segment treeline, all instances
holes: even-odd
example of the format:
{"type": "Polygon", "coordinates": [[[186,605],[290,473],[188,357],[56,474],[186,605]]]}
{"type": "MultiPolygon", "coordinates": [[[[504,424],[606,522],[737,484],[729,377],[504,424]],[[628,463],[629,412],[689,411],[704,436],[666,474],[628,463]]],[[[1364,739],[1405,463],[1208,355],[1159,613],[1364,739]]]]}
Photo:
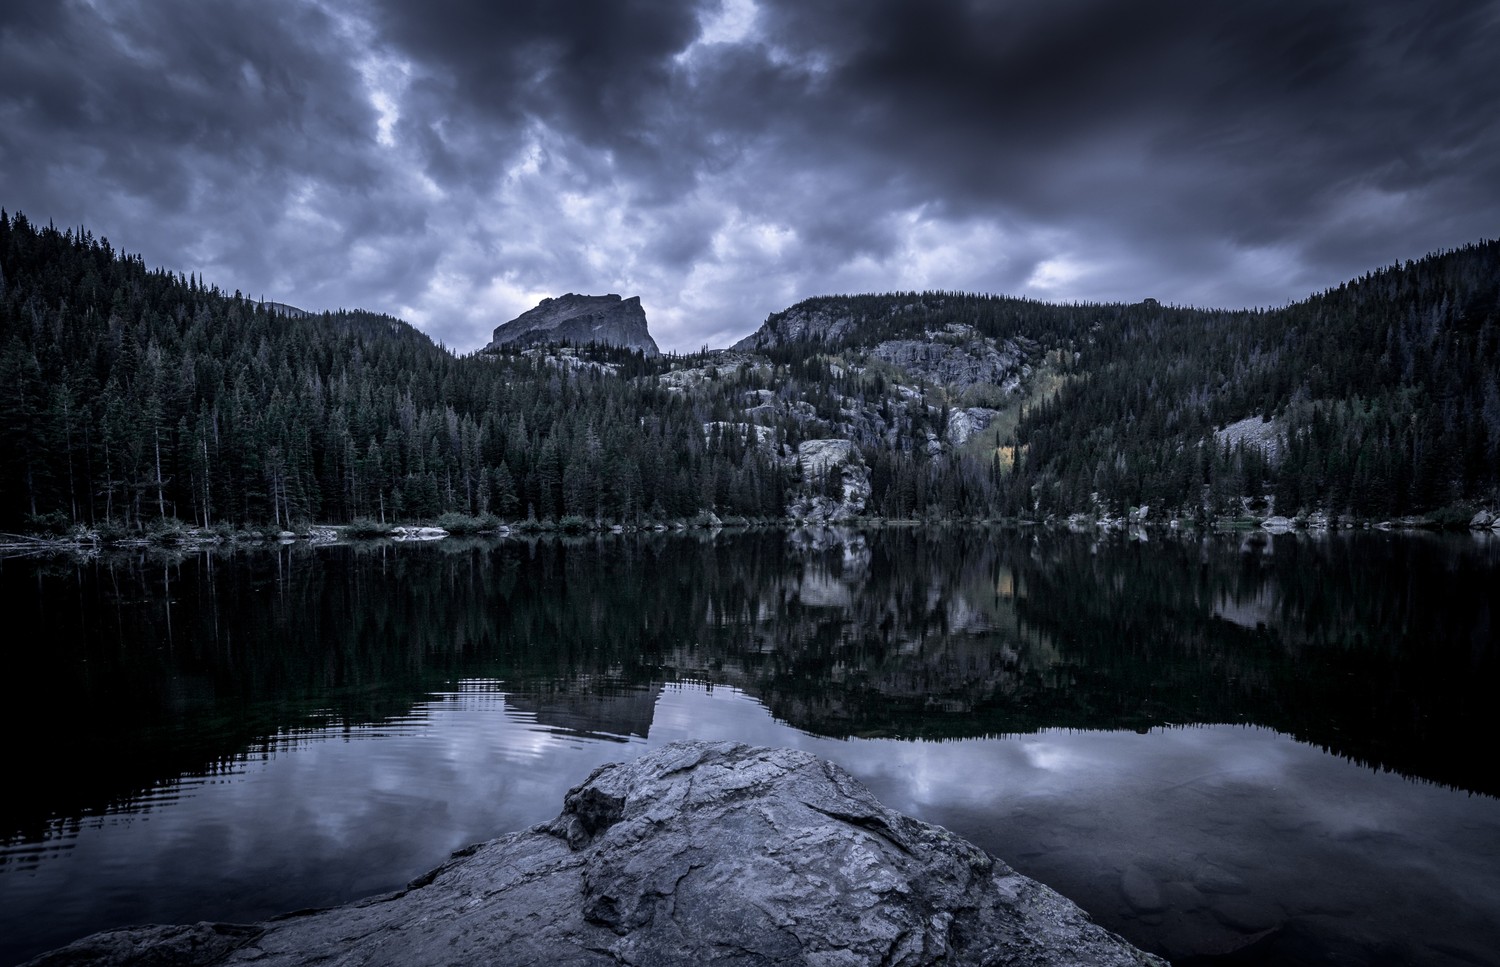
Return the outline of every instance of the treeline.
{"type": "Polygon", "coordinates": [[[1272,495],[1279,513],[1322,511],[1368,516],[1420,513],[1495,501],[1500,475],[1500,243],[1486,242],[1382,270],[1281,310],[1226,312],[1142,305],[1094,307],[1097,324],[1077,346],[1073,377],[1054,398],[1028,412],[1016,432],[1024,455],[1017,481],[1041,507],[1083,508],[1097,492],[1117,508],[1140,504],[1233,513],[1241,496],[1272,495]],[[1220,442],[1214,430],[1255,415],[1272,423],[1264,444],[1220,442]]]}
{"type": "Polygon", "coordinates": [[[1383,270],[1281,310],[1230,312],[1138,304],[1068,305],[947,291],[812,299],[767,320],[771,331],[794,312],[851,321],[838,339],[775,340],[759,363],[732,356],[654,357],[607,347],[578,347],[568,356],[516,352],[456,357],[399,319],[356,311],[295,318],[194,278],[151,268],[84,230],[59,230],[0,212],[0,529],[64,531],[78,525],[142,530],[162,521],[237,528],[463,515],[629,523],[690,517],[701,512],[779,519],[795,494],[842,494],[838,468],[808,479],[786,454],[805,438],[854,439],[870,472],[866,513],[889,517],[1033,515],[1141,506],[1188,517],[1240,512],[1244,497],[1273,496],[1275,510],[1383,516],[1494,504],[1500,487],[1500,243],[1484,243],[1383,270]],[[978,445],[942,445],[952,409],[976,398],[918,382],[863,354],[883,338],[917,338],[955,323],[1019,343],[1059,389],[1018,413],[1013,434],[978,445]],[[1251,416],[1268,420],[1261,438],[1230,444],[1215,432],[1251,416]],[[693,366],[704,378],[668,386],[660,374],[693,366]]]}
{"type": "Polygon", "coordinates": [[[431,518],[445,512],[628,521],[689,516],[706,507],[749,516],[781,515],[788,478],[784,467],[744,441],[704,433],[707,406],[627,377],[648,367],[640,355],[608,350],[597,354],[624,374],[611,377],[588,367],[572,373],[520,355],[455,357],[400,320],[356,311],[293,319],[192,278],[150,268],[87,231],[59,230],[0,213],[0,525],[59,531],[75,524],[144,527],[164,518],[205,526],[286,526],[300,522],[431,518]]]}
{"type": "Polygon", "coordinates": [[[1026,340],[1053,362],[1061,389],[1025,410],[1012,438],[999,441],[1014,464],[963,451],[927,458],[920,448],[923,432],[947,425],[939,394],[932,414],[908,413],[906,444],[866,455],[875,471],[875,509],[892,516],[948,512],[1023,515],[1093,511],[1120,513],[1141,505],[1185,517],[1240,514],[1247,497],[1260,513],[1325,513],[1369,517],[1444,512],[1455,519],[1500,497],[1500,242],[1485,242],[1386,268],[1282,309],[1233,311],[1164,306],[1151,298],[1135,304],[1056,304],[962,292],[914,292],[813,298],[769,317],[765,329],[776,337],[766,354],[792,371],[825,380],[834,399],[857,400],[871,393],[871,381],[830,367],[828,359],[849,360],[884,339],[919,338],[955,323],[972,326],[980,336],[1026,340]],[[1263,430],[1252,439],[1233,441],[1216,431],[1249,418],[1261,418],[1263,430]]]}

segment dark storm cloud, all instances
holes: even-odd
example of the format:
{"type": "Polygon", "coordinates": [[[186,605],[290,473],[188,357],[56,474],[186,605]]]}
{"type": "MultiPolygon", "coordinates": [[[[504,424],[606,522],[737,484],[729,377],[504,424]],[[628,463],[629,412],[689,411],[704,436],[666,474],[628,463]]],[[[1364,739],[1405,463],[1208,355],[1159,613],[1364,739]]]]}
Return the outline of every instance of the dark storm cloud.
{"type": "Polygon", "coordinates": [[[467,349],[541,296],[571,290],[641,293],[660,341],[680,349],[728,341],[787,303],[819,292],[921,287],[980,289],[1065,299],[1140,298],[1215,304],[1279,303],[1393,260],[1491,235],[1500,221],[1500,75],[1489,64],[1500,45],[1500,4],[1319,0],[1210,4],[1172,0],[828,0],[606,0],[227,2],[11,2],[0,8],[0,154],[7,206],[65,224],[83,220],[149,260],[315,308],[357,304],[410,316],[448,344],[467,349]]]}
{"type": "MultiPolygon", "coordinates": [[[[768,38],[802,62],[828,65],[799,110],[812,112],[831,166],[857,156],[881,158],[945,211],[997,210],[1051,224],[1078,224],[1142,245],[1184,232],[1245,245],[1300,244],[1329,218],[1343,226],[1345,205],[1363,208],[1358,192],[1464,194],[1488,218],[1495,214],[1497,74],[1488,66],[1497,38],[1494,4],[1265,3],[1224,5],[1172,2],[1099,3],[915,4],[864,1],[843,7],[770,2],[762,7],[768,38]]],[[[1485,228],[1483,215],[1470,221],[1470,234],[1485,228]]]]}
{"type": "MultiPolygon", "coordinates": [[[[1495,4],[1299,2],[1212,5],[1176,0],[988,3],[873,0],[812,4],[775,0],[759,3],[757,29],[741,41],[682,58],[703,12],[685,5],[609,4],[578,17],[545,3],[473,8],[453,0],[441,17],[396,4],[380,19],[388,40],[449,85],[447,94],[467,116],[510,122],[539,117],[597,163],[587,178],[611,181],[638,207],[682,203],[709,178],[721,203],[795,230],[799,245],[791,273],[809,267],[827,273],[860,258],[891,260],[908,240],[887,214],[918,207],[932,219],[991,218],[1014,229],[1010,244],[1023,247],[1030,231],[1063,232],[1057,248],[1084,263],[1120,262],[1126,278],[1097,272],[1068,296],[1132,297],[1142,268],[1169,299],[1276,302],[1402,254],[1469,240],[1490,229],[1495,211],[1497,74],[1487,66],[1497,38],[1495,4]],[[1285,283],[1236,276],[1245,252],[1277,251],[1285,283]]],[[[712,233],[698,232],[655,243],[676,264],[710,257],[712,233]]],[[[1024,286],[1024,258],[990,279],[953,278],[951,285],[1024,286]]]]}
{"type": "Polygon", "coordinates": [[[676,124],[685,120],[663,112],[673,80],[672,57],[689,45],[699,32],[696,6],[676,0],[575,0],[566,4],[543,0],[502,3],[444,0],[418,4],[396,0],[373,0],[372,21],[385,40],[417,64],[422,76],[413,93],[421,109],[409,113],[404,130],[424,143],[430,160],[451,174],[483,175],[514,146],[515,133],[534,118],[563,128],[585,149],[608,150],[618,164],[653,178],[692,174],[676,164],[668,145],[677,140],[676,124]],[[454,151],[438,130],[456,121],[495,134],[474,152],[454,151]]]}
{"type": "Polygon", "coordinates": [[[270,18],[265,4],[244,2],[63,2],[24,0],[8,4],[0,29],[0,162],[5,169],[6,204],[67,225],[81,223],[175,269],[199,269],[220,285],[258,289],[293,283],[306,290],[318,287],[312,276],[353,275],[347,248],[355,239],[408,230],[423,217],[418,208],[379,204],[387,178],[371,151],[376,121],[335,20],[315,5],[281,4],[270,18]]]}
{"type": "Polygon", "coordinates": [[[219,160],[232,166],[231,178],[288,180],[301,173],[353,185],[368,177],[367,166],[357,153],[316,149],[346,143],[371,124],[367,107],[346,97],[350,69],[308,40],[329,32],[326,18],[313,9],[293,8],[285,21],[267,21],[256,4],[86,4],[23,0],[0,27],[0,80],[10,118],[4,133],[5,160],[10,177],[63,181],[69,167],[85,169],[88,189],[108,188],[159,202],[171,213],[189,206],[192,193],[212,186],[201,185],[200,161],[219,160]],[[48,163],[27,165],[34,158],[48,163]]]}

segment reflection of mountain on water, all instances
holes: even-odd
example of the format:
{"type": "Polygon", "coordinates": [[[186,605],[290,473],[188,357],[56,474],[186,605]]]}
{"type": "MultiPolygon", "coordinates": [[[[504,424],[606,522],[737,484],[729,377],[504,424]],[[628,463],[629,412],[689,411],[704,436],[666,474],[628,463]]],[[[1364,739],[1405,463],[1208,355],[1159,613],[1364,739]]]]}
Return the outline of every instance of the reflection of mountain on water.
{"type": "Polygon", "coordinates": [[[606,685],[601,688],[591,688],[589,681],[552,683],[545,687],[507,694],[506,704],[509,709],[534,716],[536,723],[565,734],[581,737],[621,741],[630,736],[648,737],[661,687],[623,687],[606,685]]]}
{"type": "Polygon", "coordinates": [[[997,701],[1020,704],[1029,693],[1067,681],[1056,673],[1062,661],[1048,635],[1021,621],[1014,607],[1014,580],[1008,569],[988,558],[966,562],[960,569],[934,559],[918,563],[905,578],[897,576],[903,564],[884,554],[870,554],[862,535],[850,535],[848,543],[816,548],[799,547],[795,566],[759,585],[758,599],[732,620],[709,622],[717,633],[709,650],[698,644],[662,655],[665,662],[680,674],[733,685],[760,698],[775,715],[802,729],[828,735],[877,734],[917,737],[936,723],[948,723],[968,734],[980,734],[971,713],[997,701]]]}
{"type": "Polygon", "coordinates": [[[1269,627],[1276,623],[1275,606],[1275,597],[1270,587],[1263,587],[1254,593],[1241,598],[1226,591],[1220,594],[1212,612],[1212,616],[1250,630],[1269,627]]]}
{"type": "Polygon", "coordinates": [[[1048,727],[1143,730],[1169,724],[1226,722],[1267,725],[1346,757],[1473,790],[1500,793],[1500,778],[1488,762],[1466,754],[1449,739],[1488,728],[1487,702],[1498,678],[1490,604],[1500,571],[1500,545],[1454,538],[1360,534],[1326,538],[1184,538],[1151,543],[950,530],[825,536],[818,544],[793,535],[790,567],[777,560],[758,574],[753,554],[740,563],[728,585],[705,586],[704,628],[657,655],[673,674],[736,685],[797,728],[822,734],[940,738],[1029,732],[1048,727]]]}
{"type": "Polygon", "coordinates": [[[1170,723],[1261,723],[1362,761],[1474,790],[1500,792],[1496,770],[1457,751],[1452,736],[1483,733],[1497,677],[1491,600],[1500,570],[1500,546],[1441,539],[1356,535],[1312,542],[1290,535],[1250,545],[1231,538],[1093,542],[1085,536],[947,530],[725,536],[718,541],[640,539],[289,549],[176,556],[110,556],[82,562],[8,562],[0,572],[0,608],[43,629],[38,645],[0,653],[9,736],[46,735],[46,742],[14,743],[6,752],[9,776],[52,775],[50,785],[5,798],[0,835],[60,816],[84,815],[177,776],[209,774],[275,735],[325,724],[385,722],[465,680],[486,679],[540,724],[579,735],[647,736],[659,683],[689,680],[735,685],[797,728],[823,734],[938,738],[1027,732],[1042,728],[1143,729],[1170,723]],[[37,711],[38,693],[58,697],[37,711]]]}

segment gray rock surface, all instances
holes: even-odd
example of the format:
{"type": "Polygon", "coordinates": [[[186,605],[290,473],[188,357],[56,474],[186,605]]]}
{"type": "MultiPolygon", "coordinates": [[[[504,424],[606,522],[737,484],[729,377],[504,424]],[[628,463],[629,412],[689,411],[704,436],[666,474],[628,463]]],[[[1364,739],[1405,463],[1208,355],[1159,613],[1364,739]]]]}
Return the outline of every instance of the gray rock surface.
{"type": "Polygon", "coordinates": [[[806,440],[799,444],[797,458],[801,472],[805,475],[825,474],[835,468],[845,464],[863,462],[857,447],[849,441],[842,439],[815,439],[806,440]]]}
{"type": "Polygon", "coordinates": [[[1226,447],[1233,448],[1241,444],[1261,450],[1273,463],[1279,459],[1282,445],[1281,428],[1277,422],[1265,419],[1258,415],[1252,415],[1215,431],[1215,446],[1221,448],[1226,447]]]}
{"type": "Polygon", "coordinates": [[[732,345],[731,350],[745,352],[759,352],[802,340],[830,343],[858,331],[859,321],[845,309],[836,305],[823,306],[818,299],[811,302],[799,304],[772,316],[757,330],[732,345]]]}
{"type": "Polygon", "coordinates": [[[567,342],[579,345],[593,342],[643,351],[648,356],[658,355],[659,349],[648,331],[646,317],[638,296],[623,300],[619,295],[590,296],[570,293],[557,298],[545,299],[534,308],[495,328],[490,349],[513,344],[524,345],[567,342]]]}
{"type": "Polygon", "coordinates": [[[463,850],[401,891],[328,910],[295,914],[259,924],[132,928],[98,934],[34,960],[33,965],[211,964],[328,965],[522,964],[575,965],[803,964],[829,967],[874,964],[1116,965],[1162,963],[1093,923],[1074,904],[942,829],[887,810],[849,773],[808,753],[716,742],[671,745],[630,763],[603,766],[566,796],[563,813],[550,823],[463,850]]]}
{"type": "Polygon", "coordinates": [[[919,377],[930,382],[963,389],[980,384],[992,384],[1007,395],[1018,391],[1023,377],[1030,374],[1025,352],[1013,340],[1003,343],[968,332],[940,338],[935,333],[924,339],[891,340],[879,343],[870,350],[871,356],[901,368],[911,377],[919,377]]]}
{"type": "Polygon", "coordinates": [[[951,411],[944,433],[947,442],[953,446],[961,446],[978,433],[988,428],[1000,412],[991,408],[977,407],[955,409],[951,411]]]}
{"type": "Polygon", "coordinates": [[[857,448],[851,441],[842,439],[803,440],[799,445],[796,458],[805,489],[793,492],[785,513],[789,518],[801,524],[831,524],[849,521],[862,515],[871,493],[870,472],[857,448]],[[826,493],[818,493],[819,481],[826,493]]]}

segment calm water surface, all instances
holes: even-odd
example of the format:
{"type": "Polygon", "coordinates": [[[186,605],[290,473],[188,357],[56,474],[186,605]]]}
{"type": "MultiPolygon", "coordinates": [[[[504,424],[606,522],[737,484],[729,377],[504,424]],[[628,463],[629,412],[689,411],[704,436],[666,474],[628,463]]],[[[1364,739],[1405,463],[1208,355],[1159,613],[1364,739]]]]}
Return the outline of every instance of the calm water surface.
{"type": "Polygon", "coordinates": [[[0,561],[0,600],[16,630],[0,648],[7,725],[0,823],[0,963],[16,962],[92,931],[126,923],[253,919],[397,888],[461,846],[549,819],[590,768],[684,738],[722,738],[803,748],[844,764],[890,806],[951,828],[1068,895],[1131,941],[1185,963],[1500,964],[1500,761],[1489,742],[1499,675],[1493,615],[1500,598],[1500,541],[1383,535],[1180,538],[1142,543],[1060,534],[909,530],[844,534],[370,545],[0,561]]]}

